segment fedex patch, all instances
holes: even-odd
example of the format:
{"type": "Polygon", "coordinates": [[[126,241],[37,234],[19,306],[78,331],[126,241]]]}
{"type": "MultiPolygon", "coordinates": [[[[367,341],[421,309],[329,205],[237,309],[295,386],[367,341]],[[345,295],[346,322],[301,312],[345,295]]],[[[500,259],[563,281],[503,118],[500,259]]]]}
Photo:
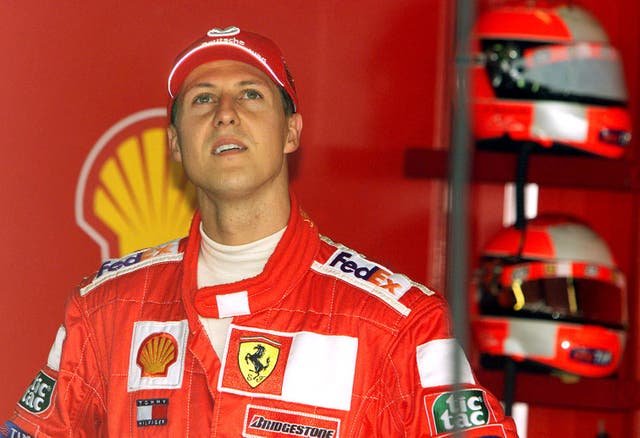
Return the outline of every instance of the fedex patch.
{"type": "Polygon", "coordinates": [[[274,438],[286,436],[303,436],[323,438],[337,438],[339,435],[340,420],[335,418],[316,415],[293,411],[253,405],[248,405],[246,409],[242,436],[246,438],[274,438]]]}
{"type": "Polygon", "coordinates": [[[339,248],[329,259],[324,265],[325,269],[332,270],[342,278],[350,282],[349,280],[358,280],[365,281],[373,285],[384,289],[397,299],[399,299],[411,288],[412,284],[410,280],[403,275],[393,273],[383,266],[369,261],[356,253],[345,248],[339,248]]]}
{"type": "Polygon", "coordinates": [[[159,246],[143,250],[123,257],[118,259],[110,259],[103,262],[95,276],[89,284],[83,285],[80,289],[80,294],[85,295],[96,287],[115,276],[161,262],[178,261],[182,260],[183,254],[178,252],[179,244],[179,239],[159,246]]]}

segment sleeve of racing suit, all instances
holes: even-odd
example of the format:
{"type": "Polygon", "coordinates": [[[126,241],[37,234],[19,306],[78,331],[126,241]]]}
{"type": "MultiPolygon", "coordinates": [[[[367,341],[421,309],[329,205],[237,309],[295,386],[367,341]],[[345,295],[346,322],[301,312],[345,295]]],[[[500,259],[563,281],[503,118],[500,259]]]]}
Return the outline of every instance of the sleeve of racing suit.
{"type": "Polygon", "coordinates": [[[92,437],[99,436],[100,423],[105,411],[103,393],[104,383],[99,373],[96,358],[95,339],[85,320],[78,302],[78,294],[74,293],[67,302],[64,323],[59,329],[48,357],[47,364],[39,371],[18,402],[11,420],[5,424],[4,429],[11,436],[54,437],[66,436],[81,437],[92,437]],[[18,434],[11,431],[23,432],[18,434]]]}
{"type": "Polygon", "coordinates": [[[387,410],[378,417],[378,428],[384,436],[447,437],[517,437],[515,424],[510,417],[505,417],[502,407],[495,397],[478,383],[461,347],[453,337],[447,304],[440,295],[432,295],[414,307],[391,350],[384,374],[380,410],[387,410]],[[458,356],[459,372],[454,371],[454,355],[458,356]]]}

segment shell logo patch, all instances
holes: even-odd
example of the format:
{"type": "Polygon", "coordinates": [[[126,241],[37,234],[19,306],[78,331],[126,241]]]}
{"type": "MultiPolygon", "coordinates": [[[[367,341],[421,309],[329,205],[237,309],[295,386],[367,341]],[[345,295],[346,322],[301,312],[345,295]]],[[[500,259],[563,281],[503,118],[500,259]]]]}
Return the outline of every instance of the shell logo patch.
{"type": "Polygon", "coordinates": [[[163,107],[135,113],[116,123],[104,133],[90,151],[81,170],[76,190],[75,205],[76,222],[100,247],[102,260],[118,258],[143,248],[148,248],[186,235],[195,207],[195,190],[188,181],[180,165],[172,161],[169,154],[165,129],[167,124],[166,111],[163,107]]]}
{"type": "Polygon", "coordinates": [[[176,389],[181,387],[183,378],[186,353],[186,347],[189,330],[187,320],[179,321],[139,321],[134,324],[130,352],[128,376],[128,392],[147,389],[176,389]]]}
{"type": "Polygon", "coordinates": [[[151,335],[143,341],[139,350],[136,363],[142,368],[142,377],[152,377],[157,376],[166,377],[169,367],[177,361],[177,342],[174,337],[167,333],[156,333],[151,335]]]}
{"type": "Polygon", "coordinates": [[[281,344],[264,336],[257,337],[244,337],[240,339],[240,343],[238,351],[238,362],[241,374],[249,385],[253,388],[255,388],[268,378],[276,367],[280,351],[281,344]]]}

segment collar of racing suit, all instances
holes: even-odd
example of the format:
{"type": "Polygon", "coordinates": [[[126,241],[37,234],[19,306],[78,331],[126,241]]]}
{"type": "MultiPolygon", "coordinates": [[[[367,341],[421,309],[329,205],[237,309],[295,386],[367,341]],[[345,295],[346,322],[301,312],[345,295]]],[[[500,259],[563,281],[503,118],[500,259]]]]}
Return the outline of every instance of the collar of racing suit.
{"type": "Polygon", "coordinates": [[[271,308],[286,295],[292,291],[297,283],[308,270],[312,264],[320,245],[317,229],[314,224],[299,207],[295,196],[291,193],[291,212],[286,230],[260,275],[233,283],[197,288],[197,264],[201,241],[201,235],[199,231],[200,213],[196,212],[192,221],[191,227],[184,251],[182,289],[183,302],[190,320],[194,321],[200,316],[211,318],[217,318],[228,316],[221,311],[219,297],[240,294],[247,297],[249,313],[255,313],[267,308],[271,308]]]}

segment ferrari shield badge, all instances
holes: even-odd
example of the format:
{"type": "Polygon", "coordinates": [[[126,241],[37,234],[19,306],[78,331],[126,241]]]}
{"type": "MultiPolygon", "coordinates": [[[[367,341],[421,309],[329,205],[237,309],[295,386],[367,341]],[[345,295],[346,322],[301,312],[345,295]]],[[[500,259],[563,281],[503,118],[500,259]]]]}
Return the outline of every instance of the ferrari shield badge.
{"type": "Polygon", "coordinates": [[[238,352],[238,361],[240,370],[242,375],[246,381],[252,388],[256,388],[260,384],[269,377],[275,368],[280,354],[280,348],[281,344],[262,336],[241,337],[238,352]]]}

